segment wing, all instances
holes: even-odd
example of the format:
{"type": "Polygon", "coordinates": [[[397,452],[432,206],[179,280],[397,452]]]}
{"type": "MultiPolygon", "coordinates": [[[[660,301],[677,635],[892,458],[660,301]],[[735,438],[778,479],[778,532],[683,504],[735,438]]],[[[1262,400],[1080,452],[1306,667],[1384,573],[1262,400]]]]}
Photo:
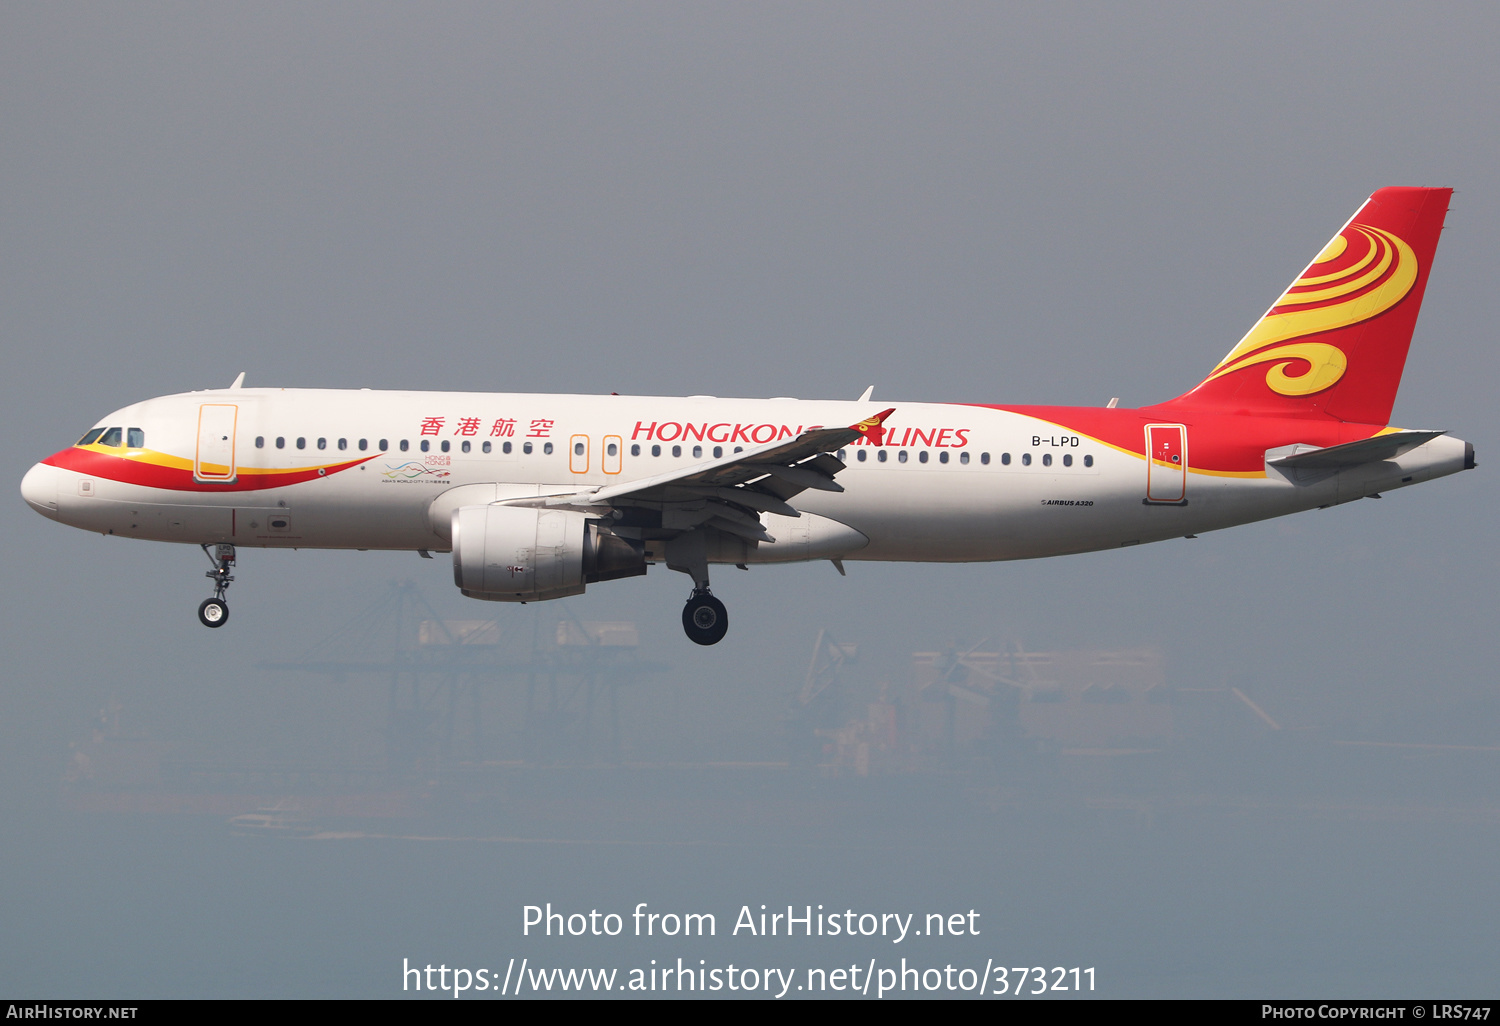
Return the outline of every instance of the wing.
{"type": "Polygon", "coordinates": [[[753,446],[722,458],[685,466],[651,477],[555,495],[509,500],[508,504],[568,508],[591,513],[616,512],[619,525],[668,534],[708,526],[749,539],[774,542],[758,518],[765,511],[796,518],[801,514],[786,501],[808,488],[839,492],[844,489],[833,479],[846,465],[830,453],[865,436],[879,444],[885,420],[895,411],[893,407],[848,427],[807,429],[793,439],[753,446]]]}

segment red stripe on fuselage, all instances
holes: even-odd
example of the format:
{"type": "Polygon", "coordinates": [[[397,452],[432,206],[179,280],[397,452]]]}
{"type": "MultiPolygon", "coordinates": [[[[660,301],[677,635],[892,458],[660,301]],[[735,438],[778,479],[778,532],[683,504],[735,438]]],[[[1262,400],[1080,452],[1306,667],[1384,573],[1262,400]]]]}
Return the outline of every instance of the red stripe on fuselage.
{"type": "Polygon", "coordinates": [[[295,470],[240,475],[234,482],[203,482],[195,479],[191,470],[163,466],[122,456],[115,456],[75,447],[63,450],[43,460],[45,464],[87,475],[128,484],[173,491],[208,492],[249,492],[287,486],[331,475],[366,462],[377,457],[370,456],[339,464],[295,470]]]}
{"type": "Polygon", "coordinates": [[[1228,473],[1253,473],[1265,470],[1265,451],[1298,442],[1323,447],[1369,438],[1385,429],[1385,425],[1350,424],[1330,417],[1280,417],[1187,410],[1174,406],[1134,408],[1031,406],[1005,406],[989,404],[965,404],[1037,419],[1145,458],[1145,425],[1157,423],[1184,424],[1188,429],[1190,469],[1228,473]]]}

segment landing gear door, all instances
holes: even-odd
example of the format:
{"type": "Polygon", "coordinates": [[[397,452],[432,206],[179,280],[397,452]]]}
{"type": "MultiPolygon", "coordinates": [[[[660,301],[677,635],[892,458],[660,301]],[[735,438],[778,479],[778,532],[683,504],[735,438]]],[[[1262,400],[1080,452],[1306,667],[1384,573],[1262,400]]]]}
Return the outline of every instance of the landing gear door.
{"type": "Polygon", "coordinates": [[[202,404],[200,408],[194,466],[194,476],[198,481],[231,482],[236,478],[236,449],[235,445],[238,407],[232,404],[202,404]]]}
{"type": "Polygon", "coordinates": [[[1183,425],[1154,424],[1145,426],[1148,473],[1146,503],[1186,504],[1187,458],[1185,429],[1183,425]]]}

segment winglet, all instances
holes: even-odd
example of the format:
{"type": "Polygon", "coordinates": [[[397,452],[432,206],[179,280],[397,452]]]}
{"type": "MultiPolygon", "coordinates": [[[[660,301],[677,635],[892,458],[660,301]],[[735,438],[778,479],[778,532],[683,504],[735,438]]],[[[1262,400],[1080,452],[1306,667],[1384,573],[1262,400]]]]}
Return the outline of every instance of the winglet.
{"type": "Polygon", "coordinates": [[[873,384],[866,388],[857,401],[863,402],[870,401],[872,397],[874,387],[873,384]]]}
{"type": "Polygon", "coordinates": [[[884,431],[883,424],[890,415],[895,412],[895,408],[890,408],[880,413],[850,426],[850,430],[854,430],[867,436],[871,444],[882,445],[884,431]]]}
{"type": "Polygon", "coordinates": [[[242,370],[229,387],[232,390],[237,390],[242,388],[246,373],[242,370]]]}

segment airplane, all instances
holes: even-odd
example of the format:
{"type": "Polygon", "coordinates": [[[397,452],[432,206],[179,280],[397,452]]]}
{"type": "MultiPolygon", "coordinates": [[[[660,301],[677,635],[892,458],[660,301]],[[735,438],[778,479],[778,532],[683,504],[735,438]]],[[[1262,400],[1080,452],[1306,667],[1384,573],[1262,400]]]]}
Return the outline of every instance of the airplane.
{"type": "Polygon", "coordinates": [[[70,446],[32,466],[20,484],[24,500],[44,517],[100,534],[199,545],[209,557],[214,594],[198,607],[204,626],[223,627],[238,548],[339,548],[451,553],[455,584],[470,598],[525,603],[581,594],[591,584],[637,576],[662,563],[693,581],[681,622],[693,643],[715,645],[728,631],[728,611],[710,589],[710,567],[829,560],[842,575],[845,561],[999,561],[1087,552],[1187,536],[1358,499],[1475,468],[1474,446],[1439,430],[1408,430],[1388,424],[1452,189],[1384,188],[1374,193],[1201,383],[1174,399],[1138,408],[873,401],[870,388],[856,401],[830,400],[249,388],[242,372],[230,387],[153,398],[110,413],[70,446]]]}

